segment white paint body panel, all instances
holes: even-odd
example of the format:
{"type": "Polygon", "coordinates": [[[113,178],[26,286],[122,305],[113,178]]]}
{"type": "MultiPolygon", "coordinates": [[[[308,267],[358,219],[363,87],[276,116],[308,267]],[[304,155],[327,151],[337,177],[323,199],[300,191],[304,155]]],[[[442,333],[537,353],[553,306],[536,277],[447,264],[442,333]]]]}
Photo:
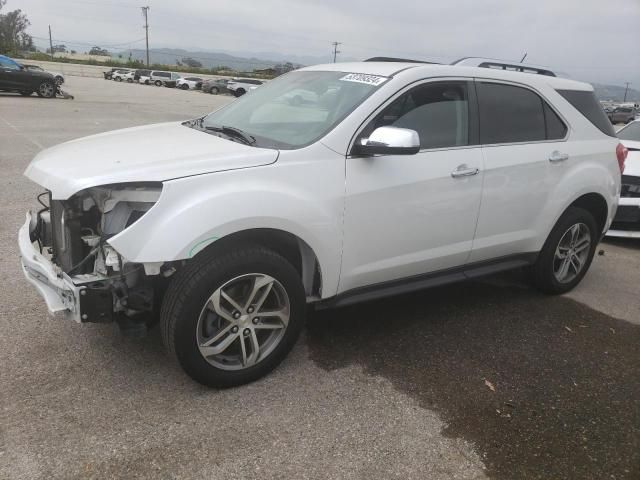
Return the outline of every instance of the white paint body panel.
{"type": "Polygon", "coordinates": [[[207,173],[269,164],[276,161],[278,154],[276,150],[253,148],[194,130],[175,122],[112,131],[70,141],[40,152],[24,172],[27,177],[51,191],[54,199],[65,199],[81,190],[94,186],[125,182],[158,181],[207,173]]]}
{"type": "Polygon", "coordinates": [[[537,252],[557,219],[571,202],[585,193],[597,192],[607,200],[610,221],[617,207],[620,177],[615,156],[616,139],[605,136],[555,92],[556,87],[590,91],[591,86],[566,79],[469,67],[387,63],[344,63],[310,67],[306,70],[326,70],[362,73],[392,77],[319,141],[302,149],[281,151],[249,147],[173,123],[127,129],[75,140],[39,153],[25,172],[28,177],[51,191],[54,199],[65,199],[88,187],[117,183],[158,181],[164,184],[159,201],[135,223],[108,241],[128,261],[151,264],[188,259],[216,239],[248,229],[267,228],[287,231],[305,242],[314,252],[321,271],[323,299],[350,289],[516,253],[537,252]],[[381,105],[411,84],[426,79],[478,79],[502,80],[531,87],[549,100],[571,125],[567,141],[423,151],[413,156],[382,156],[368,159],[346,158],[356,132],[381,105]],[[479,168],[479,175],[461,179],[451,179],[451,172],[462,164],[479,168]],[[547,159],[552,150],[566,151],[571,158],[561,164],[551,164],[547,159]]]}

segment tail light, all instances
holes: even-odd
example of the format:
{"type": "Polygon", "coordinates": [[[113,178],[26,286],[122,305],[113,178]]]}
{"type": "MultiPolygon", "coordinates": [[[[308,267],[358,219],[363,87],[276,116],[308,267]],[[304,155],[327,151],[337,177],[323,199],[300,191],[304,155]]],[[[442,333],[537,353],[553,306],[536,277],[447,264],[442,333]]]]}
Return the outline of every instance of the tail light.
{"type": "Polygon", "coordinates": [[[625,164],[626,159],[628,154],[628,149],[624,147],[621,143],[618,143],[617,147],[616,148],[616,154],[619,167],[621,174],[624,172],[625,164]]]}

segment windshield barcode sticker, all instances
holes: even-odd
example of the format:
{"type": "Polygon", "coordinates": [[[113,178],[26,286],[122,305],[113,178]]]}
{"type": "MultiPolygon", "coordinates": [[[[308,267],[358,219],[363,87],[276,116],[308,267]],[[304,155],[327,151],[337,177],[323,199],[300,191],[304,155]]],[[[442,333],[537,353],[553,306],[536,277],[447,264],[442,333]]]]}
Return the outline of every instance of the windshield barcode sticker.
{"type": "Polygon", "coordinates": [[[387,77],[373,75],[354,73],[350,73],[339,79],[339,80],[343,81],[347,81],[367,84],[370,85],[377,86],[383,83],[387,80],[387,77]]]}

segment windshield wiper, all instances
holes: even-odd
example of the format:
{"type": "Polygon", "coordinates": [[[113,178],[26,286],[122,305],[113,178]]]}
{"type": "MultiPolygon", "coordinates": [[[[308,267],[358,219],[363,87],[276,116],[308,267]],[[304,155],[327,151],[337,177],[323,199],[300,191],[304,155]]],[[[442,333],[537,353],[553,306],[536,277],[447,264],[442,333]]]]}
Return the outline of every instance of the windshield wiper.
{"type": "Polygon", "coordinates": [[[251,135],[238,128],[229,126],[205,126],[205,130],[224,133],[225,134],[241,140],[247,145],[251,145],[255,143],[256,139],[251,135]]]}

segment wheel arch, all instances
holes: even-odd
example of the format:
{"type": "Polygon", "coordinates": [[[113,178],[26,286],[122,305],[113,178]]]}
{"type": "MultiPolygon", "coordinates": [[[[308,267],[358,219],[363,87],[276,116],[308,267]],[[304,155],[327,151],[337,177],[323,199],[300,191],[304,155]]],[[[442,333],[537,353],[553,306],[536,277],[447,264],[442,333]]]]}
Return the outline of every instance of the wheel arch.
{"type": "Polygon", "coordinates": [[[568,207],[578,207],[588,211],[593,215],[599,228],[599,233],[603,233],[607,223],[609,207],[605,198],[599,193],[592,192],[590,193],[584,194],[573,201],[568,207]]]}
{"type": "Polygon", "coordinates": [[[318,257],[310,245],[297,235],[283,230],[271,228],[253,228],[235,232],[211,243],[197,253],[190,261],[198,261],[204,254],[216,249],[220,251],[231,248],[243,243],[260,245],[275,251],[292,264],[299,274],[307,296],[320,298],[322,290],[322,273],[318,257]]]}

